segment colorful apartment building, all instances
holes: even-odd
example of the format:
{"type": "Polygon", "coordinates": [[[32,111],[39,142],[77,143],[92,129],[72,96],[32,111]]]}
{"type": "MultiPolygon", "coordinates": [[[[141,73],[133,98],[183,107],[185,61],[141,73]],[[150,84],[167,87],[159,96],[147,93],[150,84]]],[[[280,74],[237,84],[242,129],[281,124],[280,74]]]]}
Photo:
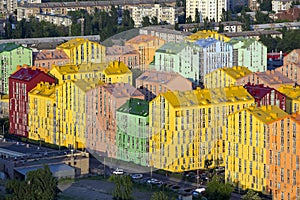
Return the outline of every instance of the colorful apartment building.
{"type": "Polygon", "coordinates": [[[186,37],[185,40],[190,42],[194,42],[200,39],[214,38],[214,39],[225,42],[229,42],[230,40],[230,38],[215,31],[207,30],[202,30],[204,31],[199,31],[191,35],[186,37]]]}
{"type": "Polygon", "coordinates": [[[238,66],[246,66],[250,70],[253,72],[263,72],[267,70],[267,47],[262,43],[253,38],[238,38],[234,39],[231,39],[229,43],[233,46],[233,65],[238,66]]]}
{"type": "Polygon", "coordinates": [[[234,66],[231,68],[226,67],[217,69],[205,75],[204,80],[204,84],[205,88],[212,88],[225,87],[236,86],[237,84],[237,79],[243,77],[252,73],[247,67],[241,66],[234,66]]]}
{"type": "Polygon", "coordinates": [[[165,42],[165,41],[155,36],[147,35],[139,35],[125,42],[125,46],[129,45],[139,52],[139,65],[140,66],[136,67],[143,71],[149,69],[149,65],[154,59],[155,51],[162,46],[165,42]]]}
{"type": "Polygon", "coordinates": [[[277,89],[283,84],[290,85],[294,85],[295,83],[290,79],[278,72],[273,70],[267,70],[269,71],[261,72],[254,72],[238,79],[237,80],[237,85],[244,85],[248,83],[257,84],[262,84],[269,87],[277,89]]]}
{"type": "Polygon", "coordinates": [[[10,103],[9,116],[10,126],[9,131],[11,134],[15,134],[19,136],[28,137],[28,117],[29,107],[28,98],[28,94],[32,89],[36,87],[36,85],[42,81],[52,83],[56,83],[56,79],[53,77],[38,69],[33,69],[29,68],[21,68],[9,77],[9,105],[10,103]]]}
{"type": "Polygon", "coordinates": [[[300,49],[296,49],[292,51],[283,58],[283,66],[276,68],[275,71],[279,72],[299,85],[300,83],[300,49]]]}
{"type": "Polygon", "coordinates": [[[300,169],[299,171],[300,163],[300,154],[299,150],[300,142],[299,138],[300,136],[300,117],[299,113],[294,113],[294,114],[286,116],[269,124],[268,128],[269,132],[267,135],[268,146],[267,157],[267,188],[269,193],[272,194],[272,199],[276,200],[287,199],[300,199],[300,169]]]}
{"type": "Polygon", "coordinates": [[[249,83],[243,86],[246,88],[249,93],[254,97],[255,101],[257,107],[273,105],[275,105],[281,109],[285,111],[286,111],[286,102],[287,100],[286,95],[285,95],[273,88],[267,87],[263,86],[265,85],[259,84],[258,85],[249,83]]]}
{"type": "Polygon", "coordinates": [[[47,68],[49,71],[51,70],[53,65],[55,65],[59,66],[64,65],[70,62],[70,58],[67,55],[63,50],[43,50],[39,52],[33,54],[33,65],[37,67],[47,68]]]}
{"type": "Polygon", "coordinates": [[[92,106],[87,103],[88,91],[99,86],[103,84],[99,79],[92,78],[90,79],[86,79],[70,80],[66,81],[62,84],[58,85],[56,91],[56,98],[57,108],[56,115],[58,139],[60,146],[65,146],[69,148],[80,149],[86,148],[86,130],[87,114],[88,106],[92,106]]]}
{"type": "Polygon", "coordinates": [[[116,144],[117,121],[116,115],[117,109],[124,104],[131,98],[144,99],[144,95],[131,85],[127,83],[118,83],[110,84],[106,83],[106,84],[96,87],[87,92],[86,129],[86,147],[90,152],[94,152],[100,155],[103,155],[116,158],[117,149],[116,144]]]}
{"type": "Polygon", "coordinates": [[[106,47],[106,61],[107,63],[111,61],[120,61],[122,62],[130,68],[135,68],[139,66],[139,52],[131,46],[124,46],[114,45],[111,47],[106,47]]]}
{"type": "Polygon", "coordinates": [[[192,90],[192,82],[180,75],[180,74],[172,72],[166,72],[150,70],[151,71],[146,71],[136,79],[136,86],[145,96],[145,100],[151,101],[149,100],[151,100],[161,93],[163,93],[169,91],[183,91],[192,90]]]}
{"type": "Polygon", "coordinates": [[[211,167],[225,165],[225,142],[226,144],[225,131],[226,119],[227,115],[244,108],[251,107],[254,103],[254,98],[249,94],[245,88],[236,86],[230,88],[202,89],[198,89],[190,91],[180,92],[177,91],[173,92],[169,91],[158,96],[149,103],[149,124],[150,130],[149,153],[149,162],[150,166],[161,169],[174,172],[179,172],[206,168],[205,164],[206,160],[213,161],[211,167]]]}
{"type": "Polygon", "coordinates": [[[38,141],[43,141],[47,143],[55,144],[59,145],[56,137],[57,132],[56,129],[56,94],[55,90],[57,85],[46,82],[39,82],[32,90],[28,92],[28,138],[38,141]]]}
{"type": "Polygon", "coordinates": [[[9,116],[9,96],[7,95],[0,95],[0,118],[8,118],[9,116]]]}
{"type": "Polygon", "coordinates": [[[237,187],[245,189],[251,189],[256,191],[260,191],[264,193],[268,193],[268,183],[267,181],[269,169],[268,162],[269,162],[268,153],[270,145],[276,145],[281,146],[277,143],[269,144],[271,127],[270,125],[275,123],[288,116],[288,114],[276,106],[264,106],[260,107],[252,107],[241,110],[229,115],[226,128],[226,136],[225,153],[226,157],[225,174],[225,181],[236,184],[237,187]]]}
{"type": "Polygon", "coordinates": [[[104,68],[103,75],[104,79],[102,80],[106,83],[127,83],[131,85],[132,85],[132,73],[130,69],[124,63],[120,61],[111,61],[113,62],[109,62],[105,69],[104,68]]]}
{"type": "Polygon", "coordinates": [[[0,93],[8,94],[9,89],[9,85],[8,80],[11,74],[13,74],[17,69],[18,65],[22,66],[24,64],[31,66],[32,64],[32,50],[30,49],[14,43],[3,43],[5,44],[0,44],[0,74],[0,93]]]}
{"type": "Polygon", "coordinates": [[[90,62],[95,63],[103,63],[106,61],[105,56],[105,47],[96,42],[89,41],[88,39],[80,38],[75,38],[77,39],[72,39],[56,47],[57,50],[63,50],[67,55],[70,59],[70,63],[73,64],[77,65],[90,62]]]}
{"type": "Polygon", "coordinates": [[[211,72],[216,69],[226,67],[232,67],[232,47],[228,44],[224,42],[211,38],[198,40],[193,43],[175,43],[173,42],[167,43],[157,50],[155,54],[155,61],[153,66],[157,71],[176,72],[180,74],[184,77],[192,81],[196,85],[200,85],[203,81],[205,75],[211,72]]]}
{"type": "Polygon", "coordinates": [[[149,106],[148,101],[138,99],[130,98],[127,102],[117,109],[116,118],[117,127],[116,140],[117,151],[116,158],[125,161],[134,163],[140,165],[144,166],[148,166],[149,156],[148,154],[149,150],[149,106]]]}
{"type": "Polygon", "coordinates": [[[278,91],[285,95],[286,95],[286,112],[290,114],[300,111],[300,86],[284,85],[282,85],[282,86],[278,88],[278,91]]]}

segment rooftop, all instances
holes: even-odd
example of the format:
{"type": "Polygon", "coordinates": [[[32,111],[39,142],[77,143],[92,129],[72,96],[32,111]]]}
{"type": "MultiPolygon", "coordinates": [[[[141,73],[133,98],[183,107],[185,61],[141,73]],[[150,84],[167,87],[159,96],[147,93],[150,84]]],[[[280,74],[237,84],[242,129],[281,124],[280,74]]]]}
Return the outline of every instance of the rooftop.
{"type": "Polygon", "coordinates": [[[72,39],[62,44],[57,47],[59,49],[70,49],[89,41],[88,39],[82,38],[75,38],[73,39],[72,39]]]}
{"type": "Polygon", "coordinates": [[[181,52],[184,48],[188,46],[188,44],[186,43],[180,42],[182,43],[169,42],[167,43],[166,43],[158,49],[155,51],[157,52],[173,54],[175,54],[175,55],[181,52]]]}
{"type": "Polygon", "coordinates": [[[90,78],[92,79],[78,79],[74,81],[75,85],[83,91],[85,92],[96,87],[96,86],[104,84],[103,82],[98,79],[94,78],[90,78]]]}
{"type": "Polygon", "coordinates": [[[244,45],[240,48],[247,48],[252,44],[256,42],[257,41],[253,38],[245,38],[239,37],[241,38],[235,38],[231,39],[229,43],[232,45],[236,44],[240,42],[244,43],[242,44],[244,45]]]}
{"type": "Polygon", "coordinates": [[[300,100],[300,86],[284,85],[282,85],[282,86],[278,88],[278,91],[284,94],[289,98],[295,100],[300,100]]]}
{"type": "Polygon", "coordinates": [[[46,82],[41,82],[37,84],[37,86],[30,91],[29,94],[32,95],[43,97],[54,98],[55,96],[55,90],[56,86],[57,85],[46,82]]]}
{"type": "Polygon", "coordinates": [[[245,85],[244,86],[252,96],[256,99],[260,99],[262,98],[269,93],[274,90],[277,91],[276,89],[268,87],[266,87],[262,84],[257,84],[259,85],[249,83],[245,85]]]}
{"type": "Polygon", "coordinates": [[[177,91],[173,92],[169,91],[161,94],[173,107],[186,107],[201,106],[217,104],[232,102],[246,102],[253,101],[254,104],[254,99],[243,86],[234,86],[232,87],[219,88],[211,89],[199,89],[181,92],[177,91]]]}
{"type": "Polygon", "coordinates": [[[35,57],[34,60],[38,61],[41,60],[45,60],[62,59],[69,59],[68,55],[62,50],[43,50],[39,52],[38,52],[35,57]]]}
{"type": "Polygon", "coordinates": [[[218,69],[221,70],[229,76],[235,79],[237,79],[243,77],[247,75],[252,74],[252,70],[251,72],[247,67],[243,66],[234,66],[231,68],[226,68],[228,67],[218,69]]]}
{"type": "Polygon", "coordinates": [[[104,72],[107,76],[108,75],[125,74],[132,73],[128,67],[128,66],[123,63],[124,62],[116,61],[112,61],[112,63],[111,61],[105,69],[104,72]]]}
{"type": "Polygon", "coordinates": [[[127,83],[121,83],[107,84],[107,83],[101,86],[102,87],[112,95],[117,98],[129,97],[140,96],[144,96],[141,92],[131,85],[127,83]]]}
{"type": "Polygon", "coordinates": [[[108,56],[112,55],[111,56],[123,55],[130,54],[138,54],[140,53],[131,46],[129,45],[124,46],[114,45],[111,47],[106,47],[106,55],[108,56]]]}
{"type": "Polygon", "coordinates": [[[150,71],[146,71],[137,78],[137,80],[140,80],[144,82],[153,82],[162,84],[166,84],[166,85],[170,82],[171,82],[178,77],[185,78],[180,75],[180,74],[173,72],[166,72],[160,71],[148,70],[150,71]]]}
{"type": "Polygon", "coordinates": [[[154,40],[158,40],[159,38],[155,36],[147,35],[139,35],[127,41],[126,44],[137,44],[144,43],[148,43],[154,40]]]}
{"type": "Polygon", "coordinates": [[[201,47],[205,48],[215,43],[219,42],[219,41],[213,38],[207,38],[205,39],[200,39],[194,42],[194,44],[195,44],[201,47]]]}
{"type": "Polygon", "coordinates": [[[20,69],[11,75],[10,78],[13,79],[26,81],[30,81],[31,80],[39,75],[45,73],[43,74],[47,74],[38,69],[28,68],[20,68],[20,69]]]}
{"type": "Polygon", "coordinates": [[[269,35],[282,35],[282,33],[278,31],[272,30],[261,30],[259,31],[251,31],[235,32],[228,32],[222,33],[226,36],[230,38],[235,37],[241,37],[252,36],[269,35]]]}
{"type": "Polygon", "coordinates": [[[59,73],[63,75],[70,74],[82,73],[96,71],[101,71],[101,72],[106,68],[105,63],[87,63],[83,64],[77,65],[72,64],[68,64],[61,66],[59,66],[53,65],[51,72],[53,70],[57,70],[59,73]]]}
{"type": "Polygon", "coordinates": [[[280,108],[276,106],[272,106],[268,105],[270,106],[254,107],[246,108],[252,115],[262,122],[266,124],[274,122],[282,119],[288,116],[289,114],[280,109],[280,108]]]}
{"type": "Polygon", "coordinates": [[[187,37],[186,36],[186,40],[191,41],[196,41],[196,40],[208,38],[213,37],[216,35],[218,35],[221,39],[221,37],[226,40],[229,40],[229,38],[228,38],[223,34],[219,34],[218,32],[209,30],[202,30],[204,31],[199,31],[187,37]]]}
{"type": "Polygon", "coordinates": [[[2,43],[4,44],[0,44],[0,52],[9,51],[10,51],[17,48],[21,47],[21,45],[18,45],[14,43],[2,43]]]}
{"type": "Polygon", "coordinates": [[[120,112],[125,113],[142,116],[148,116],[149,112],[149,105],[148,101],[139,99],[131,98],[129,100],[116,111],[120,112]]]}
{"type": "Polygon", "coordinates": [[[141,28],[141,30],[154,31],[162,33],[164,33],[178,35],[189,36],[190,34],[189,32],[185,32],[179,31],[172,29],[175,27],[171,25],[156,25],[154,26],[149,26],[141,28]]]}
{"type": "Polygon", "coordinates": [[[256,74],[259,78],[260,79],[266,83],[271,84],[294,84],[294,81],[293,81],[279,72],[272,70],[267,70],[269,71],[261,72],[257,72],[256,74]]]}

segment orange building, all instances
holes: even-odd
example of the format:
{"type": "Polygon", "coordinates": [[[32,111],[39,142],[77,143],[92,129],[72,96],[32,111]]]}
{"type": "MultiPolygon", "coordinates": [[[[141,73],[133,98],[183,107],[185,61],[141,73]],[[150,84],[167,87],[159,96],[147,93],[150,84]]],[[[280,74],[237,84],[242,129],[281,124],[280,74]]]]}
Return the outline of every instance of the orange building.
{"type": "Polygon", "coordinates": [[[130,45],[136,50],[139,52],[139,64],[138,68],[143,71],[145,71],[147,68],[148,70],[149,65],[154,59],[155,51],[162,46],[165,42],[165,40],[163,40],[155,36],[147,35],[139,35],[125,42],[125,46],[130,45]]]}
{"type": "Polygon", "coordinates": [[[136,50],[131,46],[124,46],[114,45],[111,47],[107,47],[106,50],[106,60],[107,62],[114,61],[120,61],[122,62],[130,68],[135,68],[139,66],[139,52],[136,50]]]}
{"type": "Polygon", "coordinates": [[[289,115],[280,120],[275,121],[268,125],[269,133],[266,137],[267,141],[267,148],[269,149],[267,152],[267,186],[269,191],[272,195],[274,200],[293,200],[300,199],[300,133],[300,113],[294,113],[293,115],[289,115]]]}
{"type": "Polygon", "coordinates": [[[65,65],[66,64],[70,62],[70,58],[67,55],[63,50],[42,50],[33,56],[33,60],[34,66],[40,67],[42,68],[46,68],[49,70],[51,70],[53,64],[59,66],[65,65]]]}

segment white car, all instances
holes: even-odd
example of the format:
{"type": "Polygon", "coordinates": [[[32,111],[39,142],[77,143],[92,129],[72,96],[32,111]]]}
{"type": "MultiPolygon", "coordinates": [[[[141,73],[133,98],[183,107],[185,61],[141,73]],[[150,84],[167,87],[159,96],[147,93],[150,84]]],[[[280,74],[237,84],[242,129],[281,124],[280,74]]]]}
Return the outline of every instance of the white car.
{"type": "Polygon", "coordinates": [[[132,174],[131,177],[133,179],[139,179],[143,178],[143,174],[132,174]]]}
{"type": "Polygon", "coordinates": [[[113,173],[113,174],[118,175],[123,175],[124,173],[123,169],[121,169],[117,168],[113,173]]]}

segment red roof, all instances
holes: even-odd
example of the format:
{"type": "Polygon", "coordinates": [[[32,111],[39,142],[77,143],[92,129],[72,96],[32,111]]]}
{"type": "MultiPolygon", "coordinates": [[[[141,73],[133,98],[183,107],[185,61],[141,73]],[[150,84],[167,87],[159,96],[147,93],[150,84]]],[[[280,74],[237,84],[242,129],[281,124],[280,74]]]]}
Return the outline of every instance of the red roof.
{"type": "Polygon", "coordinates": [[[247,90],[254,98],[259,100],[260,99],[261,99],[266,95],[273,90],[275,90],[274,88],[266,87],[262,84],[257,84],[257,85],[249,83],[243,86],[245,87],[243,88],[247,89],[247,90]]]}
{"type": "Polygon", "coordinates": [[[10,78],[18,80],[29,81],[35,77],[41,74],[47,74],[42,71],[38,69],[24,68],[20,68],[20,69],[11,75],[10,78]]]}

